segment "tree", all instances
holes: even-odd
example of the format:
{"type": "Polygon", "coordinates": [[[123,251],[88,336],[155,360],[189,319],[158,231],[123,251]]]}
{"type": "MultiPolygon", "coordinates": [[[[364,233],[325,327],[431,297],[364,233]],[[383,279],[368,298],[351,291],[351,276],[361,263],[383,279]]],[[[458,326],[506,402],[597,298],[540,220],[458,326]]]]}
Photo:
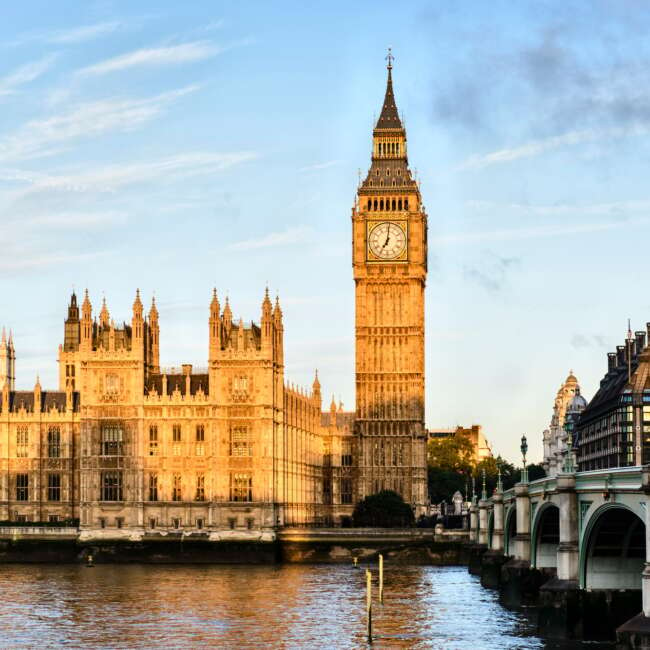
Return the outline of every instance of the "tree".
{"type": "Polygon", "coordinates": [[[353,514],[354,527],[372,527],[399,528],[412,527],[414,523],[414,515],[411,508],[398,493],[390,490],[386,490],[366,497],[356,505],[353,514]]]}
{"type": "Polygon", "coordinates": [[[439,503],[443,500],[449,502],[456,490],[466,495],[468,486],[473,469],[473,456],[474,450],[471,440],[465,435],[456,435],[450,437],[433,439],[429,441],[427,450],[428,470],[428,481],[429,497],[432,503],[439,503]]]}

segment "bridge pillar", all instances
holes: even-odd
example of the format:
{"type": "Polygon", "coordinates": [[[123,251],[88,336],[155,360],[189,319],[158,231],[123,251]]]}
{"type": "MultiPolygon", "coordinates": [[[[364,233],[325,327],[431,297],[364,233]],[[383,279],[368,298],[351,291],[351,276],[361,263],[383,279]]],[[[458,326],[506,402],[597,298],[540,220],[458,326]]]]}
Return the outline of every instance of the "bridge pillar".
{"type": "Polygon", "coordinates": [[[492,500],[494,510],[493,515],[493,521],[494,525],[493,530],[491,549],[503,553],[504,549],[504,513],[503,494],[498,492],[493,495],[492,500]]]}
{"type": "Polygon", "coordinates": [[[488,513],[489,501],[485,500],[481,500],[479,503],[479,515],[478,538],[478,544],[487,546],[488,542],[488,513]]]}
{"type": "Polygon", "coordinates": [[[516,517],[517,533],[515,537],[515,550],[514,555],[516,560],[528,563],[530,562],[530,502],[528,490],[528,483],[519,483],[515,485],[516,509],[516,517]]]}
{"type": "Polygon", "coordinates": [[[557,474],[557,491],[559,495],[559,543],[557,553],[557,576],[558,580],[575,582],[577,587],[579,560],[578,504],[578,500],[575,487],[576,483],[575,473],[567,474],[557,474]]]}
{"type": "Polygon", "coordinates": [[[642,574],[642,612],[625,623],[616,630],[617,641],[621,646],[632,648],[650,648],[650,466],[646,465],[642,469],[642,490],[644,494],[645,512],[645,535],[646,557],[645,565],[642,574]]]}
{"type": "Polygon", "coordinates": [[[478,518],[478,506],[474,503],[472,503],[469,508],[470,514],[470,540],[473,544],[478,542],[478,527],[479,523],[478,518]]]}

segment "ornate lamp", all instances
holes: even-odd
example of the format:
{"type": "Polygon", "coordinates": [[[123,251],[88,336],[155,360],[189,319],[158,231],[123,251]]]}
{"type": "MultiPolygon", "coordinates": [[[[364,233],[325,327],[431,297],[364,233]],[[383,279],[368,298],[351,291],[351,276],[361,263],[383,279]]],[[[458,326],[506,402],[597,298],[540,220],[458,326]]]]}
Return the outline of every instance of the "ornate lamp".
{"type": "Polygon", "coordinates": [[[498,467],[497,479],[496,492],[498,493],[502,493],[503,491],[503,486],[501,472],[500,468],[500,464],[496,466],[498,467]]]}
{"type": "Polygon", "coordinates": [[[526,463],[526,456],[528,449],[527,439],[524,433],[521,439],[521,444],[520,449],[522,454],[523,462],[523,468],[521,474],[521,483],[528,483],[528,473],[526,463]]]}
{"type": "Polygon", "coordinates": [[[481,498],[483,501],[487,500],[486,481],[486,474],[485,467],[483,467],[482,470],[482,493],[481,498]]]}
{"type": "Polygon", "coordinates": [[[563,469],[564,473],[572,473],[575,471],[574,468],[572,446],[572,434],[570,429],[567,433],[567,442],[566,440],[567,450],[563,469]]]}

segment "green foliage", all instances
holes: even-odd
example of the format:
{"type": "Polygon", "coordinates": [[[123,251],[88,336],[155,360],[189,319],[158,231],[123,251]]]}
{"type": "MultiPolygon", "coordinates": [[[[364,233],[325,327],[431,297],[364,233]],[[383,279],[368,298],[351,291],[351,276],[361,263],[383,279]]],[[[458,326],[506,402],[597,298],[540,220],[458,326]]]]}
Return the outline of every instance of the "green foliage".
{"type": "Polygon", "coordinates": [[[366,497],[356,505],[353,514],[354,527],[371,527],[402,528],[414,526],[414,515],[411,508],[398,493],[390,490],[386,490],[366,497]]]}

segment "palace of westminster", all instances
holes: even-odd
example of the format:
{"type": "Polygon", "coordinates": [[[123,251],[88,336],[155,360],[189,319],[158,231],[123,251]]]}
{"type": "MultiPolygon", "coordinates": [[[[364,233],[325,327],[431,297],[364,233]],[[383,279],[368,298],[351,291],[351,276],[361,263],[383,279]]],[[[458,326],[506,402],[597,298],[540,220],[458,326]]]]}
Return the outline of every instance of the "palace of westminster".
{"type": "Polygon", "coordinates": [[[359,188],[351,216],[353,242],[352,265],[356,296],[356,411],[345,412],[333,402],[324,408],[318,375],[310,390],[295,388],[285,379],[283,314],[278,299],[273,303],[265,293],[259,323],[234,322],[228,300],[221,304],[214,290],[209,307],[208,369],[196,372],[189,364],[170,372],[159,367],[160,325],[155,301],[146,313],[137,291],[129,324],[115,326],[105,302],[96,317],[87,290],[80,305],[72,293],[59,352],[59,390],[43,390],[38,380],[33,391],[15,391],[16,357],[12,336],[1,335],[0,353],[0,521],[37,522],[78,521],[83,535],[98,535],[167,530],[248,531],[266,538],[278,525],[345,524],[358,500],[384,489],[397,490],[419,515],[427,506],[426,433],[424,426],[424,296],[427,267],[427,219],[417,184],[408,167],[406,135],[395,104],[389,57],[387,86],[382,111],[374,129],[371,167],[359,188]]]}

